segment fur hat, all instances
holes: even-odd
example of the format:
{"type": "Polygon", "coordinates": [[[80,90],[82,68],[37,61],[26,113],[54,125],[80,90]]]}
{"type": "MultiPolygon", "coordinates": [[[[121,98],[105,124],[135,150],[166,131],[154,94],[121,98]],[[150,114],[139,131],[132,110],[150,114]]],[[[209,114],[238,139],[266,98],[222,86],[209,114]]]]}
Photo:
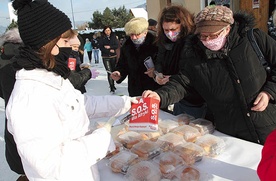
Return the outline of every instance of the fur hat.
{"type": "Polygon", "coordinates": [[[23,44],[22,41],[22,40],[19,34],[18,28],[14,28],[5,32],[0,38],[1,55],[1,59],[5,60],[9,60],[10,59],[15,55],[19,53],[19,47],[23,44]]]}
{"type": "Polygon", "coordinates": [[[149,25],[147,20],[146,19],[141,17],[136,17],[138,18],[134,18],[130,20],[130,21],[126,23],[124,28],[126,33],[126,35],[135,34],[139,34],[144,32],[147,31],[148,27],[148,25],[149,25]]]}
{"type": "Polygon", "coordinates": [[[46,0],[13,0],[13,8],[17,11],[18,19],[18,26],[19,32],[24,44],[31,47],[36,50],[40,49],[44,45],[61,35],[72,27],[70,20],[64,13],[56,8],[46,0]]]}
{"type": "Polygon", "coordinates": [[[6,31],[0,38],[0,45],[1,47],[4,43],[8,42],[21,44],[22,42],[22,40],[19,33],[18,28],[13,28],[11,29],[6,31]]]}
{"type": "Polygon", "coordinates": [[[195,18],[196,29],[195,33],[207,32],[212,33],[216,32],[220,30],[224,27],[228,25],[230,25],[234,23],[233,13],[230,9],[225,6],[215,6],[211,5],[213,6],[208,6],[203,9],[203,10],[199,12],[195,18]]]}

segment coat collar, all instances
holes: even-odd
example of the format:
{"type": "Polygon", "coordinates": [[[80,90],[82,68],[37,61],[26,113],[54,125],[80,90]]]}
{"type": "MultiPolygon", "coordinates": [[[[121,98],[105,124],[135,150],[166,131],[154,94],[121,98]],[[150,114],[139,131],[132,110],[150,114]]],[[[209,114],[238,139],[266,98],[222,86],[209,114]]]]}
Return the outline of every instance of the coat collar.
{"type": "Polygon", "coordinates": [[[57,89],[61,89],[64,81],[66,80],[59,75],[58,75],[53,72],[48,71],[44,69],[38,69],[28,70],[22,69],[16,72],[16,80],[31,80],[40,82],[48,85],[53,87],[57,89]]]}

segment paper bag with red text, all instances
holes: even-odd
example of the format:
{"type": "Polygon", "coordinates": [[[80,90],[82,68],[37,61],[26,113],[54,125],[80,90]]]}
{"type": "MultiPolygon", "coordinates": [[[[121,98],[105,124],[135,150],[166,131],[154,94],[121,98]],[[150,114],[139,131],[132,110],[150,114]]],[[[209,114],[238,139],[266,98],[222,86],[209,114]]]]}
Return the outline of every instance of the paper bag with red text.
{"type": "Polygon", "coordinates": [[[156,131],[158,130],[158,126],[159,106],[159,101],[155,99],[151,98],[137,98],[138,102],[138,104],[132,104],[130,111],[130,112],[132,116],[130,119],[129,124],[129,130],[138,131],[156,131]]]}
{"type": "Polygon", "coordinates": [[[75,70],[76,68],[76,58],[69,58],[68,61],[68,66],[70,70],[75,70]]]}

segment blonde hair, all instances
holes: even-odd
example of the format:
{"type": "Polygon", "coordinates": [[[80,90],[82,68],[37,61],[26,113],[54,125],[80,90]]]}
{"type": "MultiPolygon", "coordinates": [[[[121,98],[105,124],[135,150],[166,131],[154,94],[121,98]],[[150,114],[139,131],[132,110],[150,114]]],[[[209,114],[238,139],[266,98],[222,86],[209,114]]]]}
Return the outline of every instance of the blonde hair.
{"type": "Polygon", "coordinates": [[[141,17],[136,17],[138,18],[134,18],[130,20],[130,21],[126,23],[124,28],[126,33],[126,35],[135,34],[140,34],[147,31],[148,27],[148,25],[149,25],[147,20],[146,19],[141,17]]]}

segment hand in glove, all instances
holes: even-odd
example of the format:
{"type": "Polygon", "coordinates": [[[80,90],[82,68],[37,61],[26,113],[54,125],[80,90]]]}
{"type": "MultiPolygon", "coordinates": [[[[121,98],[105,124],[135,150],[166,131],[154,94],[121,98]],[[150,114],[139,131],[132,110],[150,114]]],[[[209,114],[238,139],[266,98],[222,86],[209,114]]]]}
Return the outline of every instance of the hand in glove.
{"type": "Polygon", "coordinates": [[[109,133],[111,130],[111,128],[114,123],[116,119],[115,117],[111,117],[106,123],[103,127],[107,129],[109,133]]]}
{"type": "Polygon", "coordinates": [[[139,104],[138,103],[137,97],[130,97],[130,102],[135,104],[139,104]]]}
{"type": "Polygon", "coordinates": [[[92,68],[91,70],[91,74],[92,74],[91,78],[96,79],[94,78],[98,77],[99,73],[97,70],[97,69],[92,68]]]}

